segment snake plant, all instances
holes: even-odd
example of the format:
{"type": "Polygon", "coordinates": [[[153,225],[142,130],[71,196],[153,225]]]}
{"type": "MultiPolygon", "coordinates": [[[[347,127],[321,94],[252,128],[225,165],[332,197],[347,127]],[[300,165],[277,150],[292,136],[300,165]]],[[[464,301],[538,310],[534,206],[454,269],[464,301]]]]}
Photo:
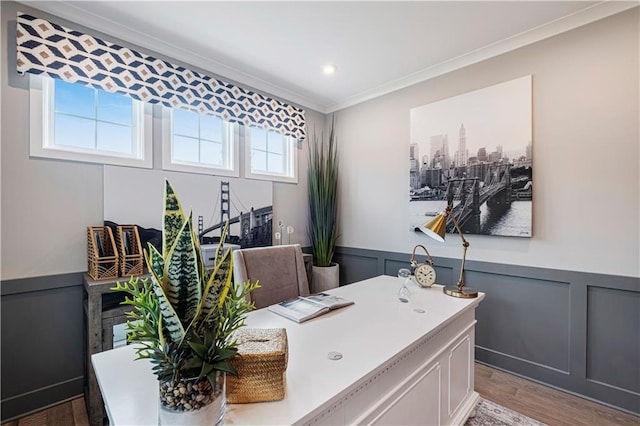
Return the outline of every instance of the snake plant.
{"type": "Polygon", "coordinates": [[[191,215],[185,216],[176,193],[169,182],[165,181],[162,254],[150,243],[145,251],[145,260],[151,277],[144,279],[132,278],[127,282],[119,282],[113,290],[125,292],[127,296],[121,304],[130,305],[134,308],[128,313],[127,336],[128,342],[136,343],[137,359],[149,358],[153,365],[153,371],[161,381],[183,378],[202,378],[206,376],[215,388],[216,370],[236,374],[229,361],[237,352],[236,343],[231,336],[233,332],[244,325],[245,315],[255,307],[246,297],[259,284],[248,282],[236,287],[232,282],[233,270],[231,251],[223,247],[228,227],[226,225],[215,254],[214,269],[208,270],[205,266],[191,215]]]}

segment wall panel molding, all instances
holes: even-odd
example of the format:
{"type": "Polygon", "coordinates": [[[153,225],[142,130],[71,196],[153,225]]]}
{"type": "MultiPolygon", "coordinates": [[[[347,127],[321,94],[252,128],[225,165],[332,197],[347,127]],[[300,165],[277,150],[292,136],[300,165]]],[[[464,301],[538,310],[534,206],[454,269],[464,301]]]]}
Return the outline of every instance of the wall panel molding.
{"type": "Polygon", "coordinates": [[[3,422],[79,396],[83,393],[84,374],[83,355],[83,301],[82,272],[1,281],[0,314],[1,334],[2,338],[0,355],[2,378],[0,410],[3,422]]]}
{"type": "MultiPolygon", "coordinates": [[[[465,282],[488,294],[477,311],[478,318],[475,352],[477,361],[514,374],[638,415],[640,411],[640,399],[635,382],[621,382],[615,370],[634,371],[640,363],[636,348],[637,338],[618,336],[613,340],[618,346],[618,351],[627,355],[616,364],[604,361],[601,353],[595,351],[607,336],[607,327],[596,329],[592,322],[602,325],[609,315],[609,298],[613,298],[616,306],[625,305],[617,314],[616,324],[627,324],[621,328],[623,333],[634,333],[632,315],[640,313],[640,278],[468,261],[465,268],[465,282]],[[536,321],[528,316],[536,306],[557,325],[557,329],[546,330],[552,345],[541,349],[541,331],[535,328],[536,321]],[[518,341],[508,345],[507,327],[495,312],[510,309],[510,322],[529,321],[533,327],[523,327],[518,336],[518,341]],[[516,301],[519,295],[526,299],[528,310],[500,297],[496,294],[495,283],[516,301]],[[538,342],[529,348],[525,342],[538,342]],[[489,336],[483,329],[494,333],[489,336]],[[592,352],[588,358],[589,344],[592,352]],[[550,352],[558,352],[554,358],[550,352]]],[[[0,282],[2,322],[2,422],[34,411],[73,398],[82,393],[83,374],[82,359],[83,322],[82,317],[82,272],[9,280],[0,282]],[[48,359],[46,364],[33,348],[25,347],[25,343],[51,339],[51,326],[56,327],[57,344],[48,344],[48,359]],[[25,384],[24,379],[30,369],[26,366],[36,366],[53,375],[41,374],[36,381],[25,384]],[[34,322],[33,311],[46,312],[34,322]]],[[[335,259],[340,265],[342,285],[383,274],[395,276],[400,267],[409,267],[410,254],[357,248],[337,247],[335,259]]],[[[460,259],[434,257],[439,284],[454,285],[460,273],[460,259]]]]}
{"type": "Polygon", "coordinates": [[[0,282],[0,294],[3,296],[47,290],[51,290],[59,288],[78,286],[82,286],[82,280],[83,272],[70,273],[46,276],[33,277],[8,280],[4,280],[0,282]]]}
{"type": "MultiPolygon", "coordinates": [[[[477,311],[478,323],[476,331],[476,360],[500,369],[640,416],[640,376],[620,373],[635,371],[640,363],[640,349],[637,344],[640,333],[640,278],[474,261],[467,261],[465,267],[465,283],[487,294],[477,311]],[[612,356],[616,358],[616,363],[610,362],[612,356]],[[615,347],[613,353],[606,347],[615,347]]],[[[335,252],[344,277],[368,278],[381,273],[394,276],[400,267],[409,267],[411,254],[354,248],[338,247],[335,252]],[[375,268],[351,260],[363,257],[369,258],[369,265],[383,265],[375,268]]],[[[434,257],[439,284],[452,285],[456,283],[460,272],[460,259],[434,257]]],[[[341,280],[341,286],[353,281],[341,280]]]]}

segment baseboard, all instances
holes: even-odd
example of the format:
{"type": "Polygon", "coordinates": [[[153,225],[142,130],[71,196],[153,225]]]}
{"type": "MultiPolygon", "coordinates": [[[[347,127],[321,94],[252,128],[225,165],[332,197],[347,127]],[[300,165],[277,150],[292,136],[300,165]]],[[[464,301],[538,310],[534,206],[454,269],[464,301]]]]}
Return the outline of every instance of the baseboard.
{"type": "Polygon", "coordinates": [[[84,377],[80,376],[75,378],[10,397],[0,400],[0,410],[2,414],[2,423],[7,422],[22,417],[82,396],[84,377]]]}

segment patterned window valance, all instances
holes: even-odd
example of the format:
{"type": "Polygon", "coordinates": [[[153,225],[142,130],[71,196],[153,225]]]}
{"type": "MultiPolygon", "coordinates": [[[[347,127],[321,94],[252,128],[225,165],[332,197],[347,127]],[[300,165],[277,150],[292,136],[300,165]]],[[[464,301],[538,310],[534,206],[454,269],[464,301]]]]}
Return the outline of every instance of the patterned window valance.
{"type": "Polygon", "coordinates": [[[304,110],[193,71],[96,38],[20,12],[17,17],[17,72],[42,74],[74,83],[79,83],[110,92],[127,95],[135,99],[151,103],[160,103],[171,108],[182,108],[217,116],[227,121],[273,130],[300,140],[305,139],[305,123],[304,110]]]}

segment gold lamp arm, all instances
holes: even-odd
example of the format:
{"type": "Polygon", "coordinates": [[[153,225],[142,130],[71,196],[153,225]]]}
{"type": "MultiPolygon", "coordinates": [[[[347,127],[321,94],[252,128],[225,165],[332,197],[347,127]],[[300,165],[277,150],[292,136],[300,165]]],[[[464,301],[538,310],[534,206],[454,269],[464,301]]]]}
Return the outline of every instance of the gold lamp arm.
{"type": "MultiPolygon", "coordinates": [[[[462,241],[463,251],[462,262],[461,266],[459,279],[457,285],[459,291],[461,291],[464,286],[463,276],[466,259],[467,250],[470,244],[464,237],[463,233],[460,227],[457,219],[454,214],[451,214],[452,221],[462,241]]],[[[449,206],[446,210],[450,210],[449,206]]]]}
{"type": "Polygon", "coordinates": [[[478,294],[476,290],[464,286],[464,272],[467,250],[470,244],[465,238],[461,228],[457,219],[453,213],[453,207],[449,204],[445,211],[446,215],[451,215],[451,218],[456,230],[462,241],[463,250],[462,261],[460,271],[459,279],[455,287],[451,286],[452,287],[445,286],[444,290],[445,294],[456,297],[465,298],[472,298],[477,297],[478,294]]]}

